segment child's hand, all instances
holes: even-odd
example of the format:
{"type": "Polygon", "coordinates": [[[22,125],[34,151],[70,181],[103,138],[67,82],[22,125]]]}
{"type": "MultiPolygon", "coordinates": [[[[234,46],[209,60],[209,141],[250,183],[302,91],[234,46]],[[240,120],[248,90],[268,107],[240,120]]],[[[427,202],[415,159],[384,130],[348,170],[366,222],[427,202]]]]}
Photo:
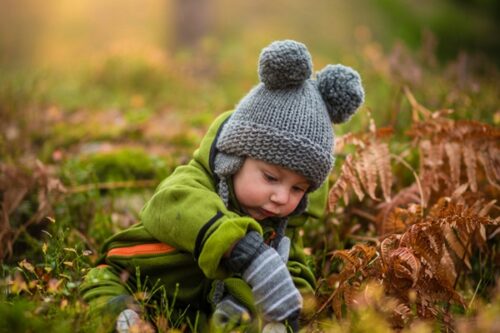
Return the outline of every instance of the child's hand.
{"type": "MultiPolygon", "coordinates": [[[[302,298],[293,281],[284,261],[277,251],[265,244],[260,234],[254,231],[250,232],[236,244],[227,262],[228,265],[233,271],[243,273],[243,279],[251,286],[256,305],[261,308],[266,321],[275,321],[279,322],[287,319],[291,316],[299,313],[302,306],[302,298]]],[[[287,248],[285,240],[283,248],[287,248]]],[[[288,257],[288,253],[283,253],[284,256],[288,257]]]]}
{"type": "Polygon", "coordinates": [[[249,267],[244,271],[243,276],[244,280],[251,286],[256,305],[262,308],[263,314],[266,320],[271,321],[283,321],[293,314],[299,313],[302,306],[302,298],[299,292],[293,283],[291,276],[286,266],[276,251],[272,248],[268,248],[254,259],[249,267]]]}

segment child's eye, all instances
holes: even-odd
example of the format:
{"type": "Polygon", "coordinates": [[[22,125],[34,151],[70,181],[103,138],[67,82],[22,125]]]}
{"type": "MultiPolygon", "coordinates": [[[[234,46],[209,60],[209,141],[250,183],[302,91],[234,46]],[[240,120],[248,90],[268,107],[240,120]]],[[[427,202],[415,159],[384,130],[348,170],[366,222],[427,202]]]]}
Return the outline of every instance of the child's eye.
{"type": "Polygon", "coordinates": [[[302,193],[306,192],[306,189],[298,186],[295,186],[291,188],[296,192],[298,192],[302,193]]]}
{"type": "Polygon", "coordinates": [[[278,180],[277,177],[274,176],[270,174],[266,173],[264,173],[264,177],[267,181],[274,182],[278,180]]]}

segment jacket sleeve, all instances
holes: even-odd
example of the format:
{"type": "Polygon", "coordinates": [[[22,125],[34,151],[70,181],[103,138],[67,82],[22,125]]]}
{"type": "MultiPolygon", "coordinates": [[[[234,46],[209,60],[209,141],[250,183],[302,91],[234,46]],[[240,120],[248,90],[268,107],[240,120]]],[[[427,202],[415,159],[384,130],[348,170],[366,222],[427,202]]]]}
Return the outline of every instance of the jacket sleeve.
{"type": "Polygon", "coordinates": [[[256,221],[249,217],[242,217],[235,213],[228,210],[216,192],[214,182],[199,162],[194,159],[187,165],[178,167],[173,174],[161,183],[152,197],[141,210],[140,217],[146,230],[160,241],[171,245],[180,250],[192,253],[200,268],[208,278],[218,279],[226,277],[228,273],[220,262],[224,254],[234,242],[243,237],[248,231],[253,230],[262,233],[262,229],[256,221]]]}
{"type": "Polygon", "coordinates": [[[291,240],[290,254],[287,266],[296,287],[302,292],[314,292],[316,285],[316,280],[312,270],[307,263],[307,257],[305,253],[299,229],[295,228],[290,228],[287,233],[291,240]]]}

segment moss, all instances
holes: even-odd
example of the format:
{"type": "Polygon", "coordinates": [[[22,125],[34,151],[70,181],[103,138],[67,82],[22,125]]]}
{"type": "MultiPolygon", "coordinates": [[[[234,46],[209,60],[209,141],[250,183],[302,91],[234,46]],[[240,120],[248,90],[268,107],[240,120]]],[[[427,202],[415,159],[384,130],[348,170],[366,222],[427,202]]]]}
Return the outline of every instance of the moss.
{"type": "Polygon", "coordinates": [[[64,183],[71,186],[93,182],[111,182],[122,181],[145,180],[160,180],[167,176],[174,167],[173,162],[169,159],[150,155],[142,149],[136,148],[123,148],[105,152],[97,152],[67,161],[63,166],[60,173],[64,183]]]}

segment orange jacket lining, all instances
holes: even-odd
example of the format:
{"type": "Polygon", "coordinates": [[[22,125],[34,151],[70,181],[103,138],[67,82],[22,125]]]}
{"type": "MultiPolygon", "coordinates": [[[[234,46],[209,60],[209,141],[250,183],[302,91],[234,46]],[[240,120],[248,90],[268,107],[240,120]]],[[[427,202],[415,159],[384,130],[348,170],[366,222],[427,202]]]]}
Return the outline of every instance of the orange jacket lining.
{"type": "Polygon", "coordinates": [[[163,254],[171,252],[175,250],[175,248],[167,244],[163,243],[154,243],[152,244],[144,244],[127,247],[115,248],[108,251],[107,257],[112,256],[130,256],[150,254],[163,254]]]}

